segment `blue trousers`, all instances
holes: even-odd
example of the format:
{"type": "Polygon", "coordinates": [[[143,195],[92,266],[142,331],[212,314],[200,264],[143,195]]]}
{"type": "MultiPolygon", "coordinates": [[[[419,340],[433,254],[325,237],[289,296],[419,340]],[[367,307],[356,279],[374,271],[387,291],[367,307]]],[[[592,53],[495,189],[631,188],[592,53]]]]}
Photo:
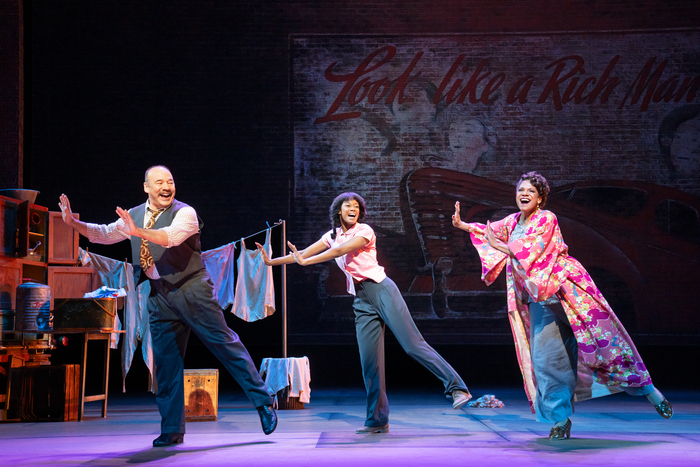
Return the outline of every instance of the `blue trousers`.
{"type": "MultiPolygon", "coordinates": [[[[561,303],[549,304],[530,302],[528,306],[530,318],[530,345],[533,369],[535,375],[537,387],[535,402],[536,421],[554,423],[565,420],[574,413],[574,399],[577,377],[578,346],[569,322],[561,303]]],[[[634,396],[649,395],[654,389],[653,384],[642,387],[621,388],[627,393],[634,396]]]]}
{"type": "Polygon", "coordinates": [[[389,327],[406,353],[425,367],[442,381],[446,394],[458,389],[468,391],[464,382],[452,367],[426,342],[416,326],[405,302],[394,282],[387,277],[380,284],[368,279],[356,285],[356,295],[353,305],[355,316],[356,334],[360,355],[363,377],[367,393],[367,414],[365,426],[376,427],[388,424],[389,410],[385,381],[385,361],[384,344],[385,326],[389,327]]]}
{"type": "Polygon", "coordinates": [[[211,282],[206,272],[200,272],[178,289],[163,281],[151,281],[152,290],[156,293],[148,299],[149,322],[152,335],[157,387],[156,400],[162,418],[161,433],[185,433],[184,366],[185,353],[190,331],[194,332],[197,336],[222,363],[242,388],[255,407],[272,404],[272,400],[248,352],[237,335],[227,325],[221,308],[214,298],[211,282]]]}
{"type": "Polygon", "coordinates": [[[535,404],[536,417],[538,421],[554,423],[568,418],[574,411],[574,396],[576,387],[578,348],[576,340],[561,303],[549,305],[531,302],[529,306],[530,324],[530,344],[532,363],[537,385],[535,404]]]}

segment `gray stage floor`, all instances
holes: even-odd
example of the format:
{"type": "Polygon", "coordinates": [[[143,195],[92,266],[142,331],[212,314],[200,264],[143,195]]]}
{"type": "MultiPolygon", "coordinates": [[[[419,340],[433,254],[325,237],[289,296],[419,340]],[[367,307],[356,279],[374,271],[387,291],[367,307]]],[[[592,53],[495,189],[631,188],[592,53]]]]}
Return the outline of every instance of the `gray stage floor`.
{"type": "Polygon", "coordinates": [[[700,465],[700,391],[666,391],[676,413],[671,420],[663,420],[645,399],[619,394],[578,404],[573,420],[572,440],[548,441],[549,425],[535,422],[521,389],[471,388],[476,398],[486,393],[493,393],[506,404],[500,409],[466,408],[455,411],[441,393],[429,390],[390,391],[391,414],[390,433],[377,435],[355,435],[354,430],[362,426],[364,419],[364,392],[359,389],[316,389],[312,387],[311,402],[304,410],[278,411],[279,424],[275,433],[266,437],[261,431],[257,413],[239,391],[219,394],[219,421],[188,423],[185,443],[167,448],[152,448],[151,442],[159,433],[159,418],[152,395],[111,394],[107,419],[100,418],[99,403],[86,404],[86,420],[82,422],[18,423],[0,424],[0,466],[50,465],[57,466],[116,466],[140,464],[151,466],[361,466],[478,466],[591,465],[686,466],[700,465]]]}

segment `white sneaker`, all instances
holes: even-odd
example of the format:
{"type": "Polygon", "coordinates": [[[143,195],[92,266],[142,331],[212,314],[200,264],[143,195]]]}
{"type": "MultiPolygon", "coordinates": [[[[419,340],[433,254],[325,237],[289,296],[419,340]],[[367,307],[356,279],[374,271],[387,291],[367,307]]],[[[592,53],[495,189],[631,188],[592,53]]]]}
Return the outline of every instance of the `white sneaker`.
{"type": "Polygon", "coordinates": [[[454,390],[452,393],[453,405],[453,409],[458,410],[468,402],[472,397],[471,393],[461,390],[454,390]]]}
{"type": "Polygon", "coordinates": [[[356,430],[356,434],[371,434],[388,433],[389,431],[389,427],[388,422],[387,424],[383,426],[375,427],[364,426],[363,428],[359,429],[356,430]]]}

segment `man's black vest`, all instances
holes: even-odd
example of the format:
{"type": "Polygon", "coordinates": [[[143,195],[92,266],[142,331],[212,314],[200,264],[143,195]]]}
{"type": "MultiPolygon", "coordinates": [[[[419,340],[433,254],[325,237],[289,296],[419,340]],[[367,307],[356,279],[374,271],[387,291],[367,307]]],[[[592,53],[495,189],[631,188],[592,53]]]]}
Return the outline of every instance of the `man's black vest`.
{"type": "MultiPolygon", "coordinates": [[[[204,269],[201,255],[200,232],[189,237],[181,244],[171,248],[167,248],[148,241],[149,248],[159,275],[165,281],[178,287],[184,283],[190,276],[204,269]]],[[[172,204],[158,217],[152,229],[158,229],[171,225],[176,213],[181,209],[189,206],[174,199],[172,204]]],[[[141,239],[132,235],[131,239],[132,253],[132,260],[134,268],[135,279],[137,284],[142,276],[139,262],[141,239]]],[[[133,208],[129,212],[135,224],[139,227],[143,226],[146,209],[146,203],[133,208]]],[[[198,216],[199,230],[203,229],[203,223],[198,216]]]]}

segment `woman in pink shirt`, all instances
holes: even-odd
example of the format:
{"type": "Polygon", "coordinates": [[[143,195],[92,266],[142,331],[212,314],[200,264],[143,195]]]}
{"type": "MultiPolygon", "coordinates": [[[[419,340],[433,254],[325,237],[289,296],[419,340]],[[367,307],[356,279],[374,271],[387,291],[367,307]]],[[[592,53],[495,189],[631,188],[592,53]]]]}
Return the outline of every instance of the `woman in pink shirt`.
{"type": "Polygon", "coordinates": [[[270,260],[261,245],[258,245],[267,265],[278,265],[296,262],[304,267],[334,259],[346,276],[347,291],[355,296],[353,307],[355,313],[356,333],[360,353],[363,376],[367,392],[367,416],[364,428],[356,430],[357,434],[387,433],[389,429],[388,421],[389,409],[385,383],[384,344],[385,325],[389,327],[407,354],[423,365],[443,382],[446,396],[453,399],[453,409],[460,409],[471,397],[465,383],[451,366],[426,342],[416,326],[401,294],[394,282],[386,276],[383,267],[378,265],[376,253],[376,237],[372,228],[361,222],[365,219],[366,208],[364,199],[356,193],[343,193],[334,199],[329,211],[332,228],[320,239],[302,251],[298,251],[294,245],[288,242],[291,251],[289,255],[270,260]]]}

